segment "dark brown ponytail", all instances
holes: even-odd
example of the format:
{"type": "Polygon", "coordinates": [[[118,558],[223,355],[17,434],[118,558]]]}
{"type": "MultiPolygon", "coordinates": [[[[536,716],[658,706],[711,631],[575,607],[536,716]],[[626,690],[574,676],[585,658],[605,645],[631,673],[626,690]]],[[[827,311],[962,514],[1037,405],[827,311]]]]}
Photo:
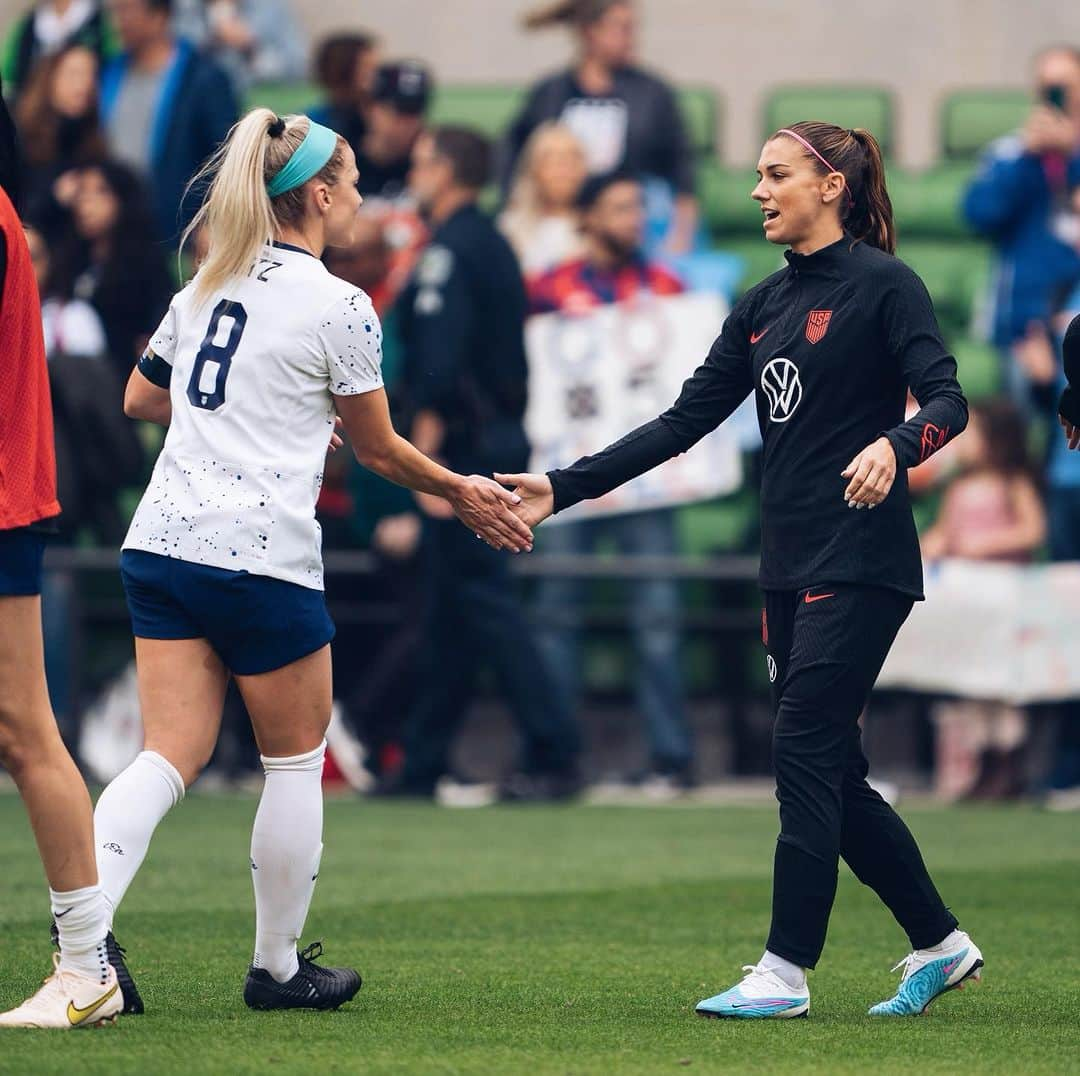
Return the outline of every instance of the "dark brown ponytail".
{"type": "Polygon", "coordinates": [[[557,0],[545,4],[524,16],[522,22],[527,29],[534,30],[556,25],[571,25],[579,28],[591,25],[599,20],[610,8],[630,0],[557,0]]]}
{"type": "Polygon", "coordinates": [[[844,229],[857,242],[863,242],[891,254],[895,253],[896,237],[892,206],[886,187],[884,165],[880,147],[872,133],[865,129],[845,129],[831,124],[803,121],[776,133],[773,138],[793,133],[812,147],[805,154],[822,175],[835,170],[844,175],[848,194],[841,210],[841,219],[844,229]]]}

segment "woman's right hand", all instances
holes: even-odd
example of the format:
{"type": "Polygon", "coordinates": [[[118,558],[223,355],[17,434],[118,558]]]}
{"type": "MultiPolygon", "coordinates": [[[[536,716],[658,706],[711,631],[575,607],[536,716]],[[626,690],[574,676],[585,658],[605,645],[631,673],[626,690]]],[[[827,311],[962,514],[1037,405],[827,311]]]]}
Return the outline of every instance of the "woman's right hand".
{"type": "Polygon", "coordinates": [[[554,513],[554,497],[550,478],[545,474],[494,474],[495,480],[502,485],[513,487],[513,492],[522,500],[512,511],[531,529],[554,513]]]}

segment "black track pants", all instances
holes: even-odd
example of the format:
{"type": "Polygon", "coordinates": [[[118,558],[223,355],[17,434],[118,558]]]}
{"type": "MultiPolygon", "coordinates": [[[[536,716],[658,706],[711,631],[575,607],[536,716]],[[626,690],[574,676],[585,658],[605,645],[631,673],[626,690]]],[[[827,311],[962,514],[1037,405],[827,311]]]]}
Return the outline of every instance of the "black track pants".
{"type": "Polygon", "coordinates": [[[776,715],[772,749],[782,827],[775,855],[772,923],[767,949],[803,967],[814,968],[822,951],[837,883],[838,857],[842,856],[857,877],[876,892],[908,935],[913,949],[937,945],[956,925],[928,874],[916,842],[902,820],[867,783],[868,763],[862,751],[858,720],[896,634],[911,610],[912,599],[896,591],[875,587],[842,584],[797,591],[766,591],[763,623],[776,715]]]}

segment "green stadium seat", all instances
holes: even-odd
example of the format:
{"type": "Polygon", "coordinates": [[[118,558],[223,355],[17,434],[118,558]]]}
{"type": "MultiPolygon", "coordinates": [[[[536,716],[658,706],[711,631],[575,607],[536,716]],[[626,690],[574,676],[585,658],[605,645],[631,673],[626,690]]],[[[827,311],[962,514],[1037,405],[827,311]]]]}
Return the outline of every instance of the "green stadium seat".
{"type": "Polygon", "coordinates": [[[762,216],[759,206],[749,197],[757,181],[753,170],[724,168],[715,160],[707,159],[700,162],[697,168],[697,192],[704,220],[709,231],[717,241],[721,242],[728,236],[762,235],[762,216]]]}
{"type": "Polygon", "coordinates": [[[432,124],[459,124],[475,129],[491,139],[501,139],[519,110],[527,91],[521,86],[490,84],[459,84],[437,87],[429,113],[429,119],[432,124]]]}
{"type": "Polygon", "coordinates": [[[244,103],[245,110],[257,107],[266,107],[272,109],[277,115],[303,114],[322,100],[322,92],[320,86],[307,82],[281,82],[254,86],[247,92],[244,103]]]}
{"type": "Polygon", "coordinates": [[[913,173],[894,168],[888,168],[887,184],[893,206],[898,233],[902,242],[911,237],[943,239],[971,237],[971,232],[962,215],[960,207],[964,192],[972,176],[972,169],[969,163],[949,163],[922,173],[913,173]]]}
{"type": "Polygon", "coordinates": [[[1001,390],[1001,362],[996,349],[989,344],[964,335],[948,341],[958,364],[958,378],[965,393],[969,400],[977,400],[996,396],[1001,390]]]}
{"type": "Polygon", "coordinates": [[[966,333],[970,325],[975,304],[986,292],[990,276],[991,252],[986,244],[976,241],[958,241],[948,242],[928,239],[904,241],[898,250],[898,255],[922,278],[932,298],[938,319],[946,333],[966,333]]]}
{"type": "Polygon", "coordinates": [[[1022,90],[1000,89],[958,91],[947,96],[941,105],[941,142],[943,156],[949,160],[971,160],[977,157],[982,149],[999,137],[1019,128],[1032,107],[1030,94],[1022,90]]]}
{"type": "Polygon", "coordinates": [[[718,111],[716,94],[712,89],[703,87],[685,87],[677,90],[677,97],[692,148],[696,158],[714,157],[718,151],[718,111]]]}
{"type": "Polygon", "coordinates": [[[744,261],[744,271],[737,289],[738,295],[776,271],[784,267],[783,248],[767,242],[762,235],[754,238],[721,239],[716,245],[722,252],[738,256],[744,261]]]}
{"type": "Polygon", "coordinates": [[[745,485],[733,494],[716,500],[684,506],[678,509],[676,518],[679,553],[699,557],[718,554],[739,552],[746,547],[749,534],[756,534],[758,523],[758,508],[756,492],[745,485]]]}
{"type": "Polygon", "coordinates": [[[823,84],[819,85],[785,86],[774,89],[766,99],[763,111],[763,138],[784,127],[803,120],[817,120],[849,128],[860,127],[868,129],[875,135],[886,157],[892,156],[895,150],[894,112],[892,95],[887,90],[871,86],[823,84]]]}

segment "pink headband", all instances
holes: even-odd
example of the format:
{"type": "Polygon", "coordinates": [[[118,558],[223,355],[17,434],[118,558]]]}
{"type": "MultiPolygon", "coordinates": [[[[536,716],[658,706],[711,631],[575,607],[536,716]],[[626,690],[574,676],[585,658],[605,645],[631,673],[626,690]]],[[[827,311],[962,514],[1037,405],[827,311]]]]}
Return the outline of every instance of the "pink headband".
{"type": "MultiPolygon", "coordinates": [[[[793,130],[786,128],[776,132],[781,135],[787,135],[793,138],[800,143],[813,154],[827,168],[829,172],[839,172],[843,175],[841,171],[833,167],[809,141],[793,130]]],[[[854,206],[854,200],[845,178],[845,192],[850,204],[854,206]]]]}

